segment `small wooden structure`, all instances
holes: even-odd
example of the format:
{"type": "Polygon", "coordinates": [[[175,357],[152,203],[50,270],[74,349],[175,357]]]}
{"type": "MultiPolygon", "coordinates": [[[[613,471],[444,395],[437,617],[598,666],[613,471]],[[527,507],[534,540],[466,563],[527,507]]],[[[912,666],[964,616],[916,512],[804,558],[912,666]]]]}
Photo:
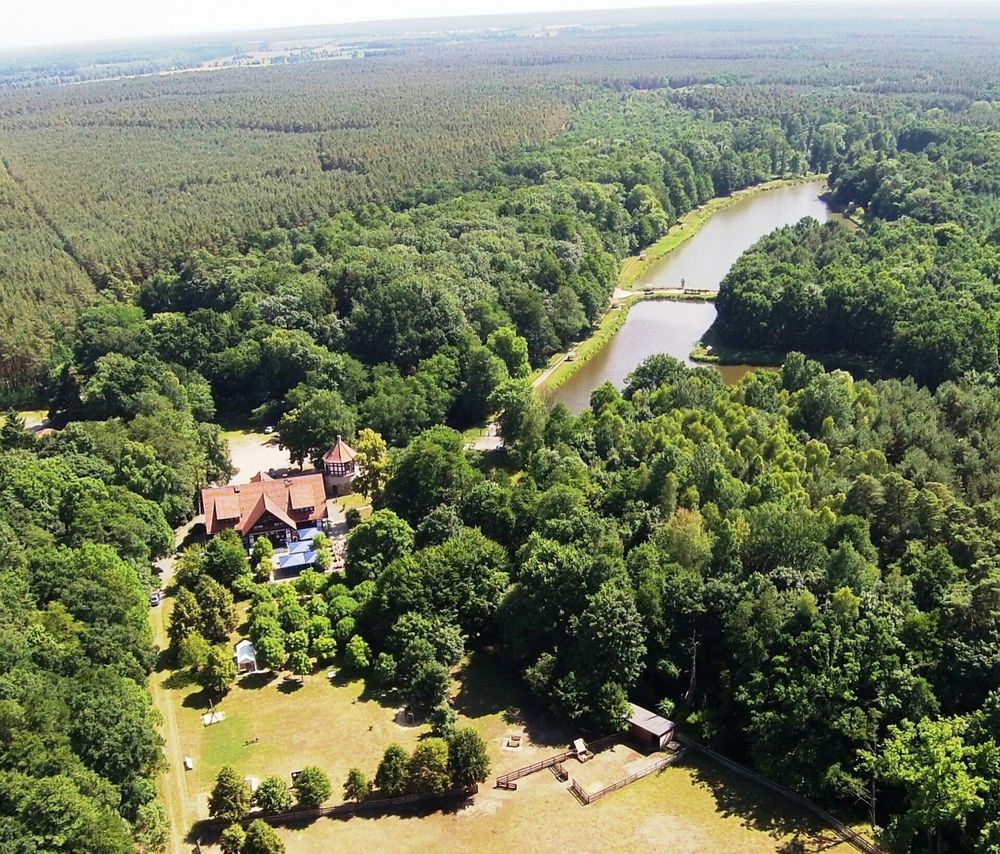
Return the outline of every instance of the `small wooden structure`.
{"type": "Polygon", "coordinates": [[[235,659],[238,673],[242,675],[255,672],[257,668],[255,648],[249,639],[244,639],[235,645],[235,659]]]}
{"type": "Polygon", "coordinates": [[[579,739],[574,740],[572,747],[577,759],[582,763],[584,763],[595,757],[592,751],[588,749],[587,745],[583,739],[579,737],[579,739]]]}
{"type": "Polygon", "coordinates": [[[655,713],[631,703],[632,712],[629,721],[629,735],[644,747],[654,750],[662,750],[671,742],[674,736],[675,726],[673,722],[655,713]]]}

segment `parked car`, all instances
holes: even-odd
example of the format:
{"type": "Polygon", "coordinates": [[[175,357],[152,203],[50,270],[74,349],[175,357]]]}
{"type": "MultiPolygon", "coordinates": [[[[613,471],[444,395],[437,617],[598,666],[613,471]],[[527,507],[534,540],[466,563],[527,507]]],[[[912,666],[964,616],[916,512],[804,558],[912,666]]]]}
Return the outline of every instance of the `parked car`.
{"type": "Polygon", "coordinates": [[[162,597],[162,595],[160,591],[157,590],[150,593],[149,601],[151,606],[156,606],[160,604],[162,597]]]}
{"type": "Polygon", "coordinates": [[[272,434],[275,432],[275,428],[273,425],[269,425],[264,428],[264,433],[268,435],[272,434]]]}

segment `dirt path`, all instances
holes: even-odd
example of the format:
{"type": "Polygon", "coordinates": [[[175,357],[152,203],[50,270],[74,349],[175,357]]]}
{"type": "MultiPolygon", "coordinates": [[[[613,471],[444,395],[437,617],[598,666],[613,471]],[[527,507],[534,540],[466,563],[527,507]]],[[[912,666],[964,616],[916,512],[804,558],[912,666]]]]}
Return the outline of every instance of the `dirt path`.
{"type": "Polygon", "coordinates": [[[532,388],[538,389],[551,375],[569,356],[575,352],[576,348],[574,347],[560,355],[557,361],[540,374],[532,383],[532,388]]]}
{"type": "MultiPolygon", "coordinates": [[[[163,749],[168,768],[160,775],[159,786],[170,825],[170,836],[169,851],[176,854],[190,850],[184,839],[194,820],[189,811],[190,798],[183,762],[183,754],[174,709],[163,682],[169,675],[169,671],[157,670],[149,678],[149,688],[152,699],[162,718],[161,734],[164,740],[163,749]]],[[[166,601],[153,611],[151,618],[155,642],[161,649],[165,649],[168,641],[166,632],[167,614],[166,601]]]]}

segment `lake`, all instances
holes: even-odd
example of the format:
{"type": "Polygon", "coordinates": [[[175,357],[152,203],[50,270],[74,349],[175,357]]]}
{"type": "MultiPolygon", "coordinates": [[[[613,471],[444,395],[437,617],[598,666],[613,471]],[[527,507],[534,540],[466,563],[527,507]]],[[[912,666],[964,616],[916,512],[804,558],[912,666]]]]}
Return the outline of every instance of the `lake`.
{"type": "MultiPolygon", "coordinates": [[[[714,214],[690,240],[651,267],[634,287],[639,288],[678,288],[683,278],[686,287],[717,289],[730,268],[745,250],[776,228],[797,222],[808,215],[824,223],[834,216],[819,196],[825,187],[824,181],[785,187],[745,196],[734,204],[714,214]]],[[[713,302],[642,301],[632,308],[625,323],[606,346],[578,369],[550,398],[550,403],[563,402],[576,414],[588,408],[591,391],[606,380],[622,388],[625,377],[648,356],[664,352],[690,364],[689,353],[715,320],[716,310],[713,302]]],[[[735,382],[753,367],[747,365],[715,366],[727,383],[735,382]]]]}

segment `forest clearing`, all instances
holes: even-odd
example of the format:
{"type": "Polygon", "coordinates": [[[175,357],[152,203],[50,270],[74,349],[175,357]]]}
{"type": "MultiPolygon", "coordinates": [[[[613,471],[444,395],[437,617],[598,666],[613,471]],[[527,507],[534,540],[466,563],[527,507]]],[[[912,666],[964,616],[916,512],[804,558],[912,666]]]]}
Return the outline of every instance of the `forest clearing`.
{"type": "MultiPolygon", "coordinates": [[[[517,793],[492,789],[492,778],[481,786],[471,805],[462,808],[348,819],[318,819],[305,827],[277,828],[292,852],[318,852],[366,845],[413,852],[455,845],[455,833],[463,834],[458,850],[482,853],[511,845],[541,845],[556,836],[579,851],[643,851],[665,832],[672,841],[671,851],[700,854],[724,850],[779,852],[792,839],[802,842],[804,852],[832,851],[843,854],[854,850],[793,805],[694,756],[585,808],[546,771],[521,780],[517,793]],[[463,833],[469,823],[475,823],[474,837],[463,833]],[[636,819],[652,809],[648,819],[636,819]]],[[[241,774],[259,779],[275,774],[289,779],[292,771],[312,764],[325,768],[334,784],[333,804],[339,800],[339,785],[352,767],[374,769],[389,742],[413,749],[429,727],[397,720],[398,708],[366,693],[364,682],[346,675],[331,680],[324,668],[292,687],[278,678],[244,676],[217,706],[224,719],[205,727],[201,717],[207,708],[200,689],[167,670],[153,675],[154,684],[171,686],[155,692],[165,716],[176,718],[179,752],[194,759],[190,772],[180,765],[166,771],[164,788],[172,815],[189,816],[191,826],[208,817],[208,796],[219,768],[229,764],[241,774]],[[186,791],[186,804],[172,803],[179,791],[186,791]]],[[[518,703],[534,704],[496,661],[480,652],[457,669],[453,697],[461,724],[472,724],[488,744],[494,777],[562,750],[575,733],[552,722],[537,710],[526,716],[518,703]],[[503,748],[511,733],[523,734],[522,746],[514,751],[503,748]]],[[[626,750],[625,760],[566,765],[572,774],[592,789],[612,781],[611,777],[629,772],[623,762],[636,754],[626,750]]],[[[177,840],[175,850],[186,850],[190,843],[177,840]]]]}
{"type": "MultiPolygon", "coordinates": [[[[49,34],[121,25],[68,0],[50,0],[6,16],[0,59],[0,605],[0,850],[62,854],[273,853],[384,849],[844,852],[843,837],[868,854],[1000,854],[1000,87],[1000,13],[989,4],[740,4],[375,22],[39,48],[49,34]],[[760,354],[769,365],[720,363],[760,354]]],[[[132,1],[136,11],[192,28],[213,19],[230,30],[224,3],[132,1]]],[[[296,1],[267,10],[288,25],[296,1]]]]}

